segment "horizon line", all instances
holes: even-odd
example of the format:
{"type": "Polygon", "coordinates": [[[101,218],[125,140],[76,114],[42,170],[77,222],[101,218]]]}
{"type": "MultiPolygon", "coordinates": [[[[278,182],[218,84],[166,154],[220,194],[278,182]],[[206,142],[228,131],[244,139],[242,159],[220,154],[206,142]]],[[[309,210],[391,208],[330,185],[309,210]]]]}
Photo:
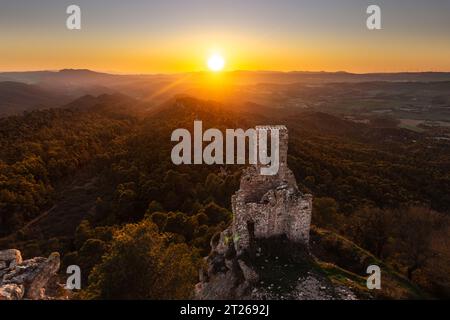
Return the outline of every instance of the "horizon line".
{"type": "Polygon", "coordinates": [[[207,70],[203,70],[179,72],[156,72],[142,73],[124,72],[100,70],[85,68],[64,68],[60,69],[48,69],[14,70],[4,71],[6,70],[0,70],[0,74],[7,73],[16,73],[39,72],[51,72],[56,73],[66,71],[86,71],[105,74],[123,76],[151,76],[166,75],[170,76],[190,74],[199,74],[203,73],[214,74],[225,74],[241,72],[256,73],[282,73],[286,74],[295,73],[313,73],[318,74],[322,73],[337,74],[367,75],[376,74],[401,74],[424,73],[450,73],[450,70],[443,70],[437,71],[431,70],[417,71],[419,70],[409,71],[382,71],[360,72],[351,72],[343,70],[334,71],[320,70],[290,70],[286,71],[280,70],[246,70],[242,69],[230,70],[226,70],[218,72],[214,72],[207,70]]]}

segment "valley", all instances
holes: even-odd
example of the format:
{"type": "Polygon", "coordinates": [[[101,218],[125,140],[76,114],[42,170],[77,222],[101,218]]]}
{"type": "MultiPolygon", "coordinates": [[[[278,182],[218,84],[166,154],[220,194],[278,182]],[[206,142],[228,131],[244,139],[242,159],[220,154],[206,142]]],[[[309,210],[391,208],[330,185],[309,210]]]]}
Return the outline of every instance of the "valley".
{"type": "MultiPolygon", "coordinates": [[[[450,146],[445,107],[449,103],[446,83],[382,83],[323,84],[315,78],[312,84],[287,84],[281,75],[270,75],[280,83],[269,85],[247,85],[220,101],[213,101],[209,95],[199,98],[171,88],[157,99],[168,98],[162,102],[117,92],[83,96],[61,104],[59,108],[46,108],[0,119],[0,247],[17,247],[24,256],[49,255],[53,250],[61,253],[63,267],[75,263],[84,269],[80,298],[103,297],[119,298],[124,293],[117,280],[117,288],[107,289],[103,280],[111,262],[120,263],[127,252],[150,246],[152,250],[175,253],[181,256],[173,266],[184,291],[166,290],[168,297],[189,297],[197,280],[198,263],[210,252],[210,240],[229,225],[232,218],[230,198],[238,188],[243,165],[173,165],[170,156],[174,143],[169,139],[176,128],[186,128],[193,133],[193,122],[201,118],[205,128],[249,128],[268,123],[284,123],[290,131],[288,161],[301,191],[313,195],[312,225],[317,228],[313,253],[321,259],[313,263],[314,270],[323,283],[336,282],[346,286],[353,282],[359,295],[368,297],[360,285],[365,272],[354,262],[355,257],[383,263],[390,270],[389,291],[384,291],[380,296],[391,298],[447,296],[450,279],[437,275],[450,265],[449,252],[445,237],[448,232],[448,213],[450,209],[450,146]],[[392,90],[399,91],[399,85],[406,91],[401,97],[381,96],[392,90]],[[421,94],[414,108],[398,101],[408,101],[421,94]],[[411,248],[421,253],[412,257],[411,248]],[[419,104],[432,106],[422,110],[419,104]],[[342,255],[333,254],[342,249],[342,255]],[[409,238],[412,229],[415,237],[409,238]]],[[[141,282],[130,279],[133,297],[156,297],[160,292],[140,293],[141,282]]],[[[140,268],[140,264],[130,261],[126,268],[140,268]]],[[[285,274],[300,277],[296,267],[285,274]]],[[[158,259],[171,256],[161,253],[158,259]]],[[[172,271],[164,281],[170,282],[172,271]]],[[[110,277],[122,276],[113,272],[110,277]]],[[[109,79],[113,76],[95,76],[109,79]]]]}

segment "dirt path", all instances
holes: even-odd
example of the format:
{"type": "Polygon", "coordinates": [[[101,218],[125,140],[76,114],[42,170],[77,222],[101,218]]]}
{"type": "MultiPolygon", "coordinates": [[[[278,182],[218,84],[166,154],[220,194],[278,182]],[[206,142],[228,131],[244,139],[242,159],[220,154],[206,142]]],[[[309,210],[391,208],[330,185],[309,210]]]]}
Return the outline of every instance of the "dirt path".
{"type": "Polygon", "coordinates": [[[23,227],[18,231],[21,231],[26,230],[28,228],[39,221],[40,220],[46,216],[53,210],[56,208],[56,205],[53,205],[51,208],[40,215],[29,222],[23,227]]]}
{"type": "Polygon", "coordinates": [[[95,214],[95,206],[97,198],[101,195],[101,191],[98,185],[98,179],[95,177],[78,177],[74,182],[60,191],[55,205],[53,209],[48,211],[46,215],[42,217],[28,229],[38,231],[46,238],[57,236],[72,237],[80,222],[90,214],[95,214]]]}

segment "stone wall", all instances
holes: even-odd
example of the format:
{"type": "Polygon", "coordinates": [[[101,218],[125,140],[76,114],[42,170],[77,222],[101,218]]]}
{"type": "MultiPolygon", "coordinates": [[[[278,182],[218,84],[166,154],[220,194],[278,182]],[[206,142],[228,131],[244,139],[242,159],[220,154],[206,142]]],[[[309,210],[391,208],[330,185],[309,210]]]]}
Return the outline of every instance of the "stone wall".
{"type": "Polygon", "coordinates": [[[308,244],[312,205],[312,196],[303,194],[299,190],[294,175],[287,165],[288,137],[287,127],[282,126],[258,126],[257,130],[262,128],[269,131],[273,129],[279,130],[280,136],[280,165],[278,173],[273,176],[259,175],[259,165],[247,168],[243,173],[241,180],[240,188],[232,198],[232,207],[234,215],[232,229],[238,254],[251,247],[251,238],[267,238],[285,235],[289,240],[308,244]]]}
{"type": "Polygon", "coordinates": [[[252,296],[249,292],[254,284],[258,282],[259,276],[253,265],[253,257],[261,254],[260,248],[256,248],[257,239],[287,238],[287,242],[297,248],[308,249],[312,206],[312,196],[299,191],[294,175],[287,165],[288,139],[288,132],[285,126],[263,126],[256,129],[270,130],[275,129],[280,131],[280,164],[278,173],[272,176],[260,175],[260,164],[246,168],[242,175],[239,189],[232,197],[233,220],[231,226],[222,232],[219,237],[214,237],[211,242],[212,251],[206,259],[206,268],[200,271],[200,281],[196,287],[196,297],[200,299],[225,299],[248,298],[252,296]]]}

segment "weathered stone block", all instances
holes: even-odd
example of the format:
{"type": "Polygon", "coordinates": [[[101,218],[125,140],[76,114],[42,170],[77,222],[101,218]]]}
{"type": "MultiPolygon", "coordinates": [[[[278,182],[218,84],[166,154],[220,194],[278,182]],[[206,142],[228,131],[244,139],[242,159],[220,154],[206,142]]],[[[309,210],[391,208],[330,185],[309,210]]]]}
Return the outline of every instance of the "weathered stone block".
{"type": "Polygon", "coordinates": [[[0,300],[19,300],[23,298],[24,292],[24,287],[23,285],[11,284],[8,284],[0,286],[0,300]]]}
{"type": "Polygon", "coordinates": [[[22,263],[22,259],[20,251],[15,249],[6,249],[8,250],[4,250],[0,251],[0,260],[9,264],[9,263],[14,262],[16,266],[17,265],[22,263]]]}

